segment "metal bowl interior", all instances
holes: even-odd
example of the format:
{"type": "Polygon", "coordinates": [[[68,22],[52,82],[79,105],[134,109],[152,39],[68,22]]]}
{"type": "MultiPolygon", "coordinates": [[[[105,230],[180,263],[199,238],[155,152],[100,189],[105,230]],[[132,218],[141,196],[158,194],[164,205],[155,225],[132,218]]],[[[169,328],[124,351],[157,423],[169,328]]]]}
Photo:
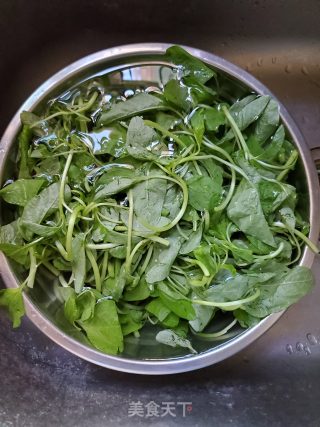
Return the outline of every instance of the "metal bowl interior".
{"type": "MultiPolygon", "coordinates": [[[[200,351],[198,355],[190,355],[182,349],[168,347],[155,342],[155,328],[145,328],[139,339],[132,337],[127,338],[124,353],[116,357],[104,354],[92,348],[82,335],[66,321],[63,314],[62,305],[52,279],[43,272],[38,277],[35,288],[29,291],[25,298],[27,313],[33,322],[45,333],[60,345],[81,357],[97,364],[110,368],[128,372],[148,374],[160,374],[181,372],[196,369],[219,361],[239,351],[262,334],[280,317],[282,313],[273,314],[251,330],[235,329],[229,337],[220,341],[195,340],[195,346],[200,351]]],[[[166,63],[163,56],[168,45],[160,44],[138,44],[105,50],[81,59],[58,73],[46,82],[27,99],[10,123],[1,141],[1,151],[0,170],[2,182],[11,175],[15,168],[16,148],[16,137],[20,127],[19,114],[21,110],[37,111],[48,100],[77,84],[93,77],[102,78],[107,73],[113,84],[128,87],[161,86],[170,75],[170,64],[166,63]]],[[[300,160],[297,168],[291,179],[298,189],[300,197],[300,210],[303,217],[311,223],[310,236],[311,240],[316,241],[319,227],[319,220],[316,214],[316,209],[318,202],[318,192],[316,171],[308,150],[300,133],[283,107],[280,106],[281,117],[289,135],[299,150],[300,160]]],[[[268,90],[249,74],[220,58],[205,52],[188,48],[190,52],[217,70],[224,85],[232,90],[236,97],[252,91],[262,94],[271,94],[268,90]]],[[[25,273],[21,268],[1,255],[2,277],[8,287],[16,287],[25,273]]],[[[299,264],[311,267],[313,254],[306,248],[299,264]]],[[[12,214],[6,206],[1,205],[1,223],[9,221],[12,214]]],[[[228,315],[216,319],[215,326],[217,330],[228,322],[228,315]]]]}

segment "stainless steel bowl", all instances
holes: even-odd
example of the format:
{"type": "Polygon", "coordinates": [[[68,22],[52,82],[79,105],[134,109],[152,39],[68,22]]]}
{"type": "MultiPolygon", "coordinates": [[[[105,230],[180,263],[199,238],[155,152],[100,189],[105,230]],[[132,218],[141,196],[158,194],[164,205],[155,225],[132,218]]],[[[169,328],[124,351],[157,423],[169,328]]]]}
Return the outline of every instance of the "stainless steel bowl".
{"type": "MultiPolygon", "coordinates": [[[[27,314],[34,324],[56,343],[82,358],[99,365],[120,371],[143,374],[170,374],[198,369],[218,362],[238,352],[259,337],[279,319],[283,313],[274,314],[263,320],[256,326],[248,330],[238,329],[233,337],[222,341],[199,344],[202,351],[196,355],[189,355],[180,350],[168,348],[155,342],[151,331],[147,331],[139,340],[133,338],[128,340],[125,354],[116,357],[104,354],[92,348],[78,336],[76,330],[65,324],[59,309],[60,305],[52,288],[44,277],[40,277],[36,287],[24,297],[27,314]]],[[[61,70],[37,89],[20,108],[8,126],[1,140],[0,175],[1,182],[12,173],[16,147],[16,137],[20,129],[20,114],[22,110],[35,111],[48,99],[70,86],[96,74],[111,72],[117,82],[129,79],[137,82],[146,81],[157,82],[162,78],[159,70],[169,64],[165,62],[164,53],[169,45],[148,43],[121,46],[101,51],[86,57],[61,70]]],[[[300,162],[295,174],[297,187],[302,195],[305,215],[311,225],[309,237],[313,242],[317,241],[319,229],[319,188],[316,170],[308,148],[300,132],[283,106],[280,104],[281,118],[300,154],[300,162]]],[[[246,87],[260,94],[268,94],[273,96],[267,88],[249,74],[225,60],[207,52],[187,47],[189,52],[217,70],[239,88],[246,87]]],[[[7,287],[17,287],[20,282],[23,272],[1,254],[0,258],[1,274],[7,287]]],[[[306,248],[300,261],[300,265],[311,267],[314,255],[306,248]]],[[[7,213],[1,211],[2,221],[5,221],[7,213]]]]}

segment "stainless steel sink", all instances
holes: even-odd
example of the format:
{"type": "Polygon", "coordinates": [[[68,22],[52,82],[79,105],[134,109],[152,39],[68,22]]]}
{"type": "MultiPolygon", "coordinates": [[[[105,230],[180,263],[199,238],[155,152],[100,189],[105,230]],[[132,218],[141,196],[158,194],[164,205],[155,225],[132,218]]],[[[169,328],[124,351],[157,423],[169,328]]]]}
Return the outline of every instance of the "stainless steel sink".
{"type": "MultiPolygon", "coordinates": [[[[237,355],[217,365],[193,373],[159,378],[134,376],[105,370],[78,359],[52,343],[26,319],[19,330],[12,331],[5,316],[0,313],[0,426],[74,426],[153,425],[158,426],[169,425],[270,426],[320,426],[320,368],[320,263],[318,259],[313,267],[318,282],[314,292],[286,312],[275,326],[248,348],[237,355]],[[128,412],[132,401],[146,405],[151,401],[176,403],[176,417],[169,415],[157,418],[130,417],[128,412]],[[184,417],[177,402],[192,402],[192,409],[184,417]]],[[[218,1],[210,0],[194,1],[116,0],[88,2],[84,0],[25,2],[21,0],[2,0],[0,4],[0,74],[2,85],[0,109],[0,133],[24,99],[44,80],[60,68],[89,53],[111,46],[134,42],[153,41],[181,43],[210,51],[225,58],[246,69],[263,82],[283,103],[296,121],[311,148],[320,147],[320,1],[305,1],[218,1]]]]}

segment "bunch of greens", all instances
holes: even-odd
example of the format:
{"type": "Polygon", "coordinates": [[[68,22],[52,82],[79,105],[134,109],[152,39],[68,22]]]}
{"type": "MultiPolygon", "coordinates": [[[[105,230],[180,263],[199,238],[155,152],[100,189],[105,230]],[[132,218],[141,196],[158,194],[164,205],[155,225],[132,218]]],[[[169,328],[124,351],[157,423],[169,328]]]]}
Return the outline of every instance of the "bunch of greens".
{"type": "Polygon", "coordinates": [[[123,350],[123,337],[133,333],[136,337],[146,324],[156,325],[156,339],[168,345],[185,347],[195,353],[190,335],[214,339],[222,336],[238,322],[243,327],[251,327],[270,314],[286,308],[311,290],[313,280],[310,270],[297,264],[305,244],[318,251],[307,237],[309,226],[296,211],[298,193],[288,178],[298,159],[298,152],[289,140],[279,118],[279,107],[272,98],[251,93],[236,100],[217,73],[179,47],[173,45],[166,55],[173,68],[172,78],[162,87],[125,92],[108,86],[108,82],[92,79],[51,100],[39,115],[24,111],[21,116],[23,126],[19,137],[18,172],[0,191],[1,198],[8,204],[15,205],[15,219],[0,229],[0,248],[6,256],[24,267],[28,274],[19,288],[0,291],[0,305],[7,307],[16,327],[24,313],[22,292],[32,288],[39,268],[49,271],[52,278],[47,287],[59,286],[59,296],[63,300],[65,318],[83,333],[95,348],[114,355],[123,350]],[[207,333],[218,312],[232,312],[234,319],[221,332],[207,333]]]}

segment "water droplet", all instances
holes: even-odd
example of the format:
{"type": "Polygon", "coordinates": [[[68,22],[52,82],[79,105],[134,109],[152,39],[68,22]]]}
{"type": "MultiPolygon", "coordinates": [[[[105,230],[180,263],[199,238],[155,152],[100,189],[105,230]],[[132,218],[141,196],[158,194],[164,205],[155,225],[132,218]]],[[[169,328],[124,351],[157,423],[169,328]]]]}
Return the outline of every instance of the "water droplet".
{"type": "Polygon", "coordinates": [[[257,66],[261,67],[263,63],[263,58],[259,58],[257,62],[257,66]]]}
{"type": "Polygon", "coordinates": [[[306,66],[307,65],[303,65],[301,69],[301,72],[306,75],[309,75],[309,72],[306,66]]]}
{"type": "Polygon", "coordinates": [[[310,345],[317,345],[319,343],[317,339],[313,334],[309,333],[306,336],[307,339],[310,345]]]}
{"type": "Polygon", "coordinates": [[[311,356],[311,352],[312,353],[310,348],[306,343],[304,346],[304,350],[305,354],[309,356],[310,354],[311,356]]]}
{"type": "Polygon", "coordinates": [[[271,60],[273,64],[275,64],[277,60],[277,58],[276,57],[272,57],[272,60],[271,60]]]}
{"type": "Polygon", "coordinates": [[[134,91],[131,89],[127,89],[126,91],[125,89],[124,95],[126,98],[131,97],[134,95],[134,91]]]}
{"type": "Polygon", "coordinates": [[[287,344],[286,347],[286,349],[287,353],[291,355],[292,353],[293,355],[294,350],[293,352],[293,348],[292,345],[287,344]]]}
{"type": "Polygon", "coordinates": [[[297,342],[296,345],[296,350],[300,352],[303,351],[304,347],[303,343],[299,342],[297,342]]]}
{"type": "Polygon", "coordinates": [[[291,64],[287,64],[285,67],[285,72],[287,73],[291,73],[292,69],[292,65],[291,64]]]}

